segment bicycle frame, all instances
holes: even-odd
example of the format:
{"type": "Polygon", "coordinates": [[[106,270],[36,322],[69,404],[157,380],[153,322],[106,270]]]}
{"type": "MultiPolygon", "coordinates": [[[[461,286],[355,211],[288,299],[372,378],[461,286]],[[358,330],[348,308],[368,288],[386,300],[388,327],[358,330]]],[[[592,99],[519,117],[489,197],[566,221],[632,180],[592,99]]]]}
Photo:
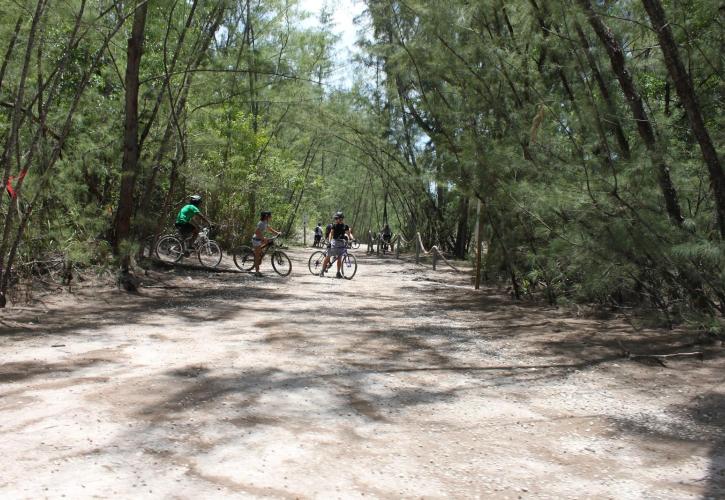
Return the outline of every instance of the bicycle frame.
{"type": "Polygon", "coordinates": [[[344,251],[341,255],[329,256],[328,250],[331,248],[329,246],[325,248],[324,253],[325,256],[330,258],[328,266],[325,270],[326,271],[340,258],[345,256],[351,248],[351,242],[349,239],[346,243],[344,251]]]}
{"type": "Polygon", "coordinates": [[[265,257],[270,248],[273,248],[275,245],[275,240],[280,236],[275,236],[271,238],[268,238],[268,242],[267,243],[262,245],[262,249],[260,257],[260,261],[265,257]]]}

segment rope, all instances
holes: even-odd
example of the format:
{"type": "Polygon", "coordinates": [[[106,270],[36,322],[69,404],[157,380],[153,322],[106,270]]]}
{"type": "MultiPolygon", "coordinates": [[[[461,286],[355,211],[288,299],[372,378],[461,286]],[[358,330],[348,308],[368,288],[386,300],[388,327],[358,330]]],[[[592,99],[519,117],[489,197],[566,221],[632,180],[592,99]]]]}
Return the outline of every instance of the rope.
{"type": "MultiPolygon", "coordinates": [[[[459,269],[448,260],[440,249],[435,245],[430,248],[430,250],[426,250],[419,232],[416,235],[420,248],[425,255],[430,255],[434,253],[443,260],[443,262],[456,272],[462,273],[466,272],[459,269]]],[[[368,230],[368,245],[367,254],[374,253],[373,246],[375,242],[382,243],[382,238],[379,233],[375,239],[371,230],[368,230]]],[[[398,234],[391,240],[390,245],[394,244],[398,239],[406,243],[404,244],[412,243],[399,234],[398,234]]]]}
{"type": "Polygon", "coordinates": [[[406,245],[410,243],[411,243],[411,241],[404,239],[406,238],[399,233],[393,238],[392,242],[393,241],[402,241],[403,244],[406,245]]]}
{"type": "Polygon", "coordinates": [[[419,232],[417,234],[418,240],[420,247],[424,254],[428,255],[435,252],[447,265],[457,272],[464,273],[459,269],[446,259],[446,258],[441,251],[436,245],[432,246],[430,250],[426,250],[423,244],[421,236],[419,232]]]}

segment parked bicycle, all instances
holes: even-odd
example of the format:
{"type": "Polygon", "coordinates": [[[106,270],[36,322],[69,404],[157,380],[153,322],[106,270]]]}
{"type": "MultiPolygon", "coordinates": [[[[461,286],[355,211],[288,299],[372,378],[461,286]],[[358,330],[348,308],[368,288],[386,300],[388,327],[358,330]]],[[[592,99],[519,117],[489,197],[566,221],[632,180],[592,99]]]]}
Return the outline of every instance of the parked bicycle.
{"type": "Polygon", "coordinates": [[[199,261],[202,266],[213,268],[217,267],[221,261],[222,257],[222,252],[218,243],[210,238],[211,227],[206,227],[200,231],[196,241],[190,243],[184,238],[177,234],[176,235],[170,234],[163,236],[158,240],[156,247],[156,255],[160,260],[173,263],[179,262],[182,258],[190,256],[191,252],[195,252],[199,261]]]}
{"type": "MultiPolygon", "coordinates": [[[[347,252],[353,242],[348,242],[342,256],[335,256],[331,257],[328,266],[325,270],[326,271],[331,268],[338,258],[342,259],[341,271],[344,278],[350,280],[353,278],[357,270],[356,256],[347,252]]],[[[308,263],[308,268],[312,275],[319,276],[323,266],[324,260],[327,255],[327,250],[323,251],[316,251],[311,254],[308,263]]]]}
{"type": "MultiPolygon", "coordinates": [[[[268,243],[263,248],[260,259],[263,260],[267,253],[271,251],[271,261],[273,269],[281,276],[288,276],[291,272],[292,266],[291,261],[287,254],[277,248],[279,245],[276,241],[279,236],[268,239],[268,243]]],[[[233,253],[233,259],[235,264],[240,270],[250,272],[254,267],[254,250],[249,246],[244,245],[237,248],[233,253]]]]}

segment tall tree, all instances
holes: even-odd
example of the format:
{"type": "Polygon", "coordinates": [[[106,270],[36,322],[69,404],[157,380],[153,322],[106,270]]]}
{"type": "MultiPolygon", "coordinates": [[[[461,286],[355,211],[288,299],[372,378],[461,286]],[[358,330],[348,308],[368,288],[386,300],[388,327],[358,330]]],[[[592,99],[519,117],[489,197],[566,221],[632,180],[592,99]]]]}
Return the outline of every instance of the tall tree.
{"type": "Polygon", "coordinates": [[[653,125],[645,109],[643,100],[635,85],[634,80],[626,65],[624,51],[611,30],[606,26],[592,6],[590,0],[577,0],[585,12],[590,24],[603,45],[609,57],[612,69],[618,80],[628,103],[637,127],[638,132],[651,156],[652,162],[656,169],[661,192],[664,198],[667,212],[674,223],[680,225],[684,219],[680,205],[677,191],[672,180],[669,166],[665,160],[664,146],[658,143],[653,125]]]}
{"type": "MultiPolygon", "coordinates": [[[[138,134],[139,128],[138,106],[139,84],[139,76],[143,51],[145,29],[148,6],[148,0],[136,0],[131,34],[127,42],[127,62],[125,76],[125,113],[123,143],[123,155],[118,203],[116,213],[114,237],[114,247],[116,252],[120,253],[122,243],[129,239],[131,227],[131,219],[134,203],[134,191],[140,151],[138,134]]],[[[129,255],[126,251],[122,263],[122,268],[127,269],[129,262],[129,255]]]]}
{"type": "Polygon", "coordinates": [[[655,29],[669,74],[675,85],[676,91],[685,110],[693,133],[699,144],[705,162],[708,168],[711,188],[715,199],[715,209],[721,236],[725,240],[725,174],[712,140],[705,124],[691,79],[683,64],[669,23],[660,0],[641,0],[655,29]]]}

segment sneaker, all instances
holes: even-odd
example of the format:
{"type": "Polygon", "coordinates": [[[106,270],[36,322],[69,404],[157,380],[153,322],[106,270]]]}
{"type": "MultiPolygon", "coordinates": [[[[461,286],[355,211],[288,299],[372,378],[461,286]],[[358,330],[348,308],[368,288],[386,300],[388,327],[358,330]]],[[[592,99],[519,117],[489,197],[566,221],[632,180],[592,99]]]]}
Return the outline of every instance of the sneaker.
{"type": "Polygon", "coordinates": [[[325,270],[324,272],[324,270],[320,272],[319,275],[320,277],[324,277],[325,270]]]}
{"type": "Polygon", "coordinates": [[[338,271],[336,275],[336,278],[343,278],[343,274],[342,276],[341,272],[338,271]]]}
{"type": "Polygon", "coordinates": [[[264,275],[260,272],[255,272],[254,275],[256,277],[263,277],[264,275]]]}

